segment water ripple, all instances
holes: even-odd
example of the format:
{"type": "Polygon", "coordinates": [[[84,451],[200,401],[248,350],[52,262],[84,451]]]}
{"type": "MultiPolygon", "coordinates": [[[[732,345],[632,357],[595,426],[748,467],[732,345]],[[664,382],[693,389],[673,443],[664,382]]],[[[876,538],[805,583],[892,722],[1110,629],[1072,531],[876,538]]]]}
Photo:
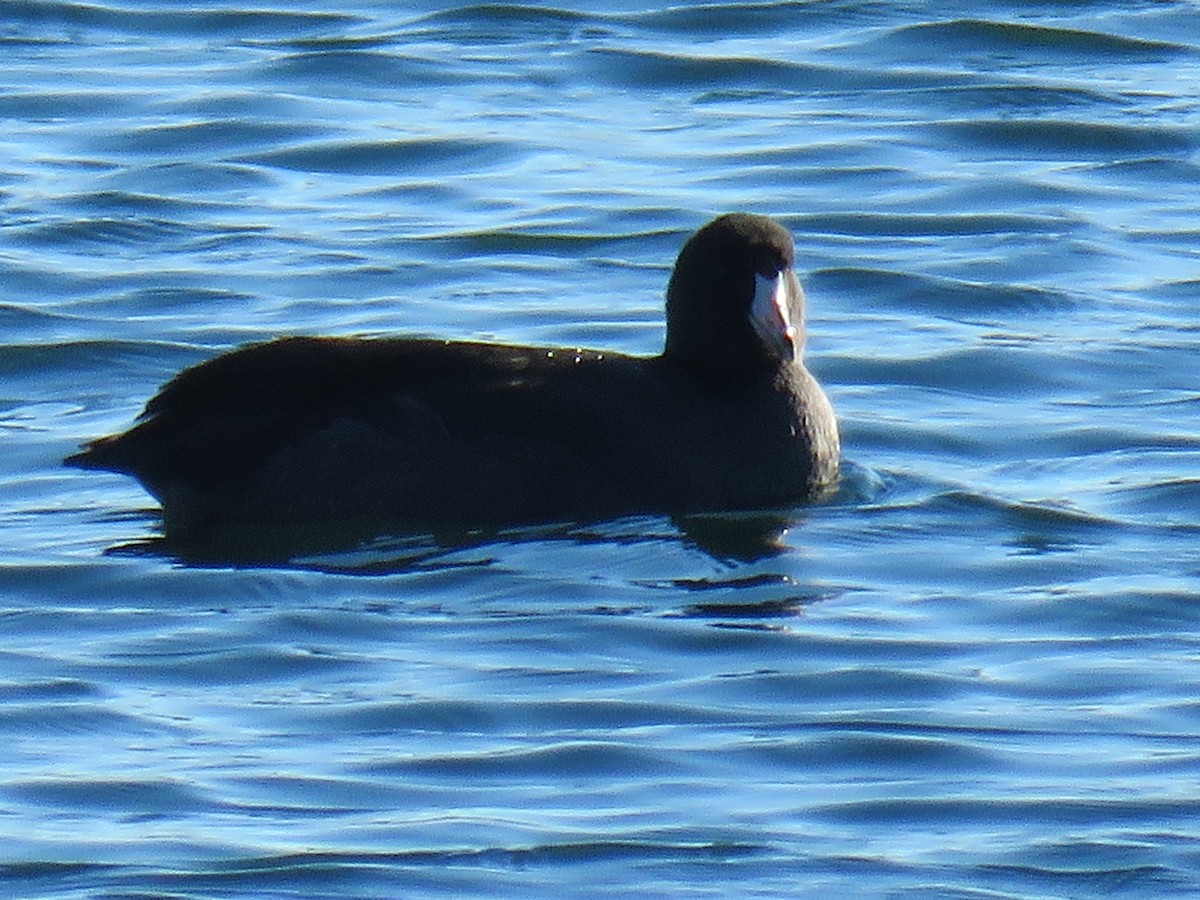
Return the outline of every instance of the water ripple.
{"type": "Polygon", "coordinates": [[[239,161],[316,173],[367,175],[408,175],[470,171],[497,165],[513,160],[517,147],[504,142],[464,138],[434,138],[422,140],[326,142],[245,156],[239,161]]]}
{"type": "Polygon", "coordinates": [[[1110,161],[1114,158],[1172,158],[1190,155],[1200,143],[1194,131],[1188,128],[1142,124],[1124,125],[1066,120],[977,120],[939,123],[927,127],[941,138],[953,141],[956,147],[1025,158],[1061,158],[1110,161]]]}
{"type": "Polygon", "coordinates": [[[1130,59],[1145,62],[1166,61],[1195,51],[1190,45],[1131,37],[1099,31],[1022,22],[1009,22],[980,19],[958,19],[952,21],[924,23],[896,28],[874,42],[872,49],[878,52],[900,51],[908,58],[945,60],[947,54],[978,54],[993,58],[1022,59],[1027,66],[1032,58],[1040,57],[1057,63],[1099,60],[1130,59]]]}
{"type": "Polygon", "coordinates": [[[184,36],[221,36],[260,35],[265,31],[288,34],[349,26],[361,21],[352,16],[333,13],[235,9],[223,10],[169,11],[115,8],[113,4],[97,3],[83,4],[61,0],[13,0],[0,7],[0,27],[36,27],[44,29],[77,28],[111,30],[133,35],[150,34],[174,34],[184,36]]]}
{"type": "Polygon", "coordinates": [[[348,90],[371,88],[384,91],[403,87],[406,91],[418,86],[426,88],[450,85],[468,76],[458,73],[457,67],[433,60],[355,47],[351,49],[319,49],[280,57],[263,65],[259,75],[264,81],[285,84],[297,89],[325,86],[348,90]]]}
{"type": "Polygon", "coordinates": [[[596,48],[589,51],[588,58],[597,76],[629,88],[669,90],[703,90],[709,98],[714,90],[748,86],[760,92],[765,88],[799,93],[804,92],[851,90],[906,90],[924,87],[945,86],[947,79],[940,75],[915,72],[885,74],[855,69],[758,58],[707,57],[612,48],[596,48]]]}
{"type": "Polygon", "coordinates": [[[273,146],[284,143],[291,144],[324,130],[310,126],[290,123],[219,121],[190,122],[179,125],[141,127],[125,132],[118,132],[96,136],[95,147],[98,152],[140,155],[160,160],[165,156],[184,155],[232,150],[243,151],[260,146],[273,146]]]}

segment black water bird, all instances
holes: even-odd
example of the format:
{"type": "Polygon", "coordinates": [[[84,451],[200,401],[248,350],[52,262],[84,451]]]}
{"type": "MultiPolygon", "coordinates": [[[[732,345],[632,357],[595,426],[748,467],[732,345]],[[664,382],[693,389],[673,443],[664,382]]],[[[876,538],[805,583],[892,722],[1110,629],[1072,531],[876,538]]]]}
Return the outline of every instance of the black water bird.
{"type": "Polygon", "coordinates": [[[93,441],[65,461],[68,465],[131,474],[161,503],[168,538],[201,539],[219,529],[368,521],[408,530],[467,529],[552,521],[594,520],[635,513],[685,513],[765,508],[810,500],[838,480],[840,450],[837,422],[823,389],[804,366],[804,295],[793,270],[793,240],[786,229],[766,217],[734,213],[713,220],[690,238],[681,251],[667,289],[665,349],[658,357],[640,357],[587,349],[530,347],[446,340],[293,337],[245,347],[184,370],[162,388],[127,432],[93,441]]]}

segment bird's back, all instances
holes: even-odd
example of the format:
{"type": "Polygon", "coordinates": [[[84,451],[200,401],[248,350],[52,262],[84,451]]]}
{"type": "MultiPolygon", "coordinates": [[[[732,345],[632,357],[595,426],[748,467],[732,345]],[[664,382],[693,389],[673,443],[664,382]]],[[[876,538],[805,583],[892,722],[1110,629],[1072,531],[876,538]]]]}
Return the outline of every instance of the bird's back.
{"type": "Polygon", "coordinates": [[[139,422],[126,433],[95,441],[68,463],[134,475],[166,506],[168,522],[187,523],[188,530],[223,521],[282,521],[368,514],[396,516],[419,523],[523,521],[656,508],[673,492],[654,432],[664,424],[648,411],[670,404],[661,384],[656,392],[652,360],[575,349],[555,350],[463,342],[294,338],[246,348],[183,371],[149,402],[139,422]]]}

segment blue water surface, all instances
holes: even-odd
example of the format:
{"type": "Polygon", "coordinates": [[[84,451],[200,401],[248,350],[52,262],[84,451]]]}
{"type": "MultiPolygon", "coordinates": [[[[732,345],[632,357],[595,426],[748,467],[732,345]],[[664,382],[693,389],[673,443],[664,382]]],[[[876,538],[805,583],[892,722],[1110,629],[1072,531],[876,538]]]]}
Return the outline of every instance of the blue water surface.
{"type": "Polygon", "coordinates": [[[1197,896],[1200,885],[1200,16],[1190,0],[1048,3],[848,2],[540,6],[285,2],[7,1],[0,6],[0,541],[0,893],[15,897],[742,897],[1037,898],[1197,896]],[[847,475],[838,496],[816,507],[687,522],[655,517],[521,529],[449,542],[409,535],[265,564],[183,557],[162,543],[155,505],[130,479],[60,467],[80,441],[123,428],[173,372],[235,346],[284,334],[415,334],[655,352],[662,342],[662,292],[679,245],[711,215],[737,209],[774,215],[792,229],[811,306],[809,354],[842,419],[847,475]]]}

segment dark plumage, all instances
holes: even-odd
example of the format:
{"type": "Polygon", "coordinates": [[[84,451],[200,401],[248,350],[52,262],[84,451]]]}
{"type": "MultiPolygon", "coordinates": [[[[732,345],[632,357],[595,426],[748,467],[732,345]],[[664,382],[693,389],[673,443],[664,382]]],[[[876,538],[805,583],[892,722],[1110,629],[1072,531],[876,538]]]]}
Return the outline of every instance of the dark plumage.
{"type": "Polygon", "coordinates": [[[289,338],[239,349],[181,372],[150,400],[136,425],[122,434],[92,441],[66,464],[131,474],[162,504],[168,536],[202,537],[218,527],[376,520],[407,529],[468,528],[544,521],[594,519],[639,512],[679,513],[759,508],[806,500],[837,479],[840,450],[836,420],[822,389],[802,364],[804,297],[792,270],[793,246],[789,232],[765,217],[737,214],[717,218],[690,238],[679,257],[668,288],[666,350],[655,358],[606,352],[418,339],[289,338]]]}

